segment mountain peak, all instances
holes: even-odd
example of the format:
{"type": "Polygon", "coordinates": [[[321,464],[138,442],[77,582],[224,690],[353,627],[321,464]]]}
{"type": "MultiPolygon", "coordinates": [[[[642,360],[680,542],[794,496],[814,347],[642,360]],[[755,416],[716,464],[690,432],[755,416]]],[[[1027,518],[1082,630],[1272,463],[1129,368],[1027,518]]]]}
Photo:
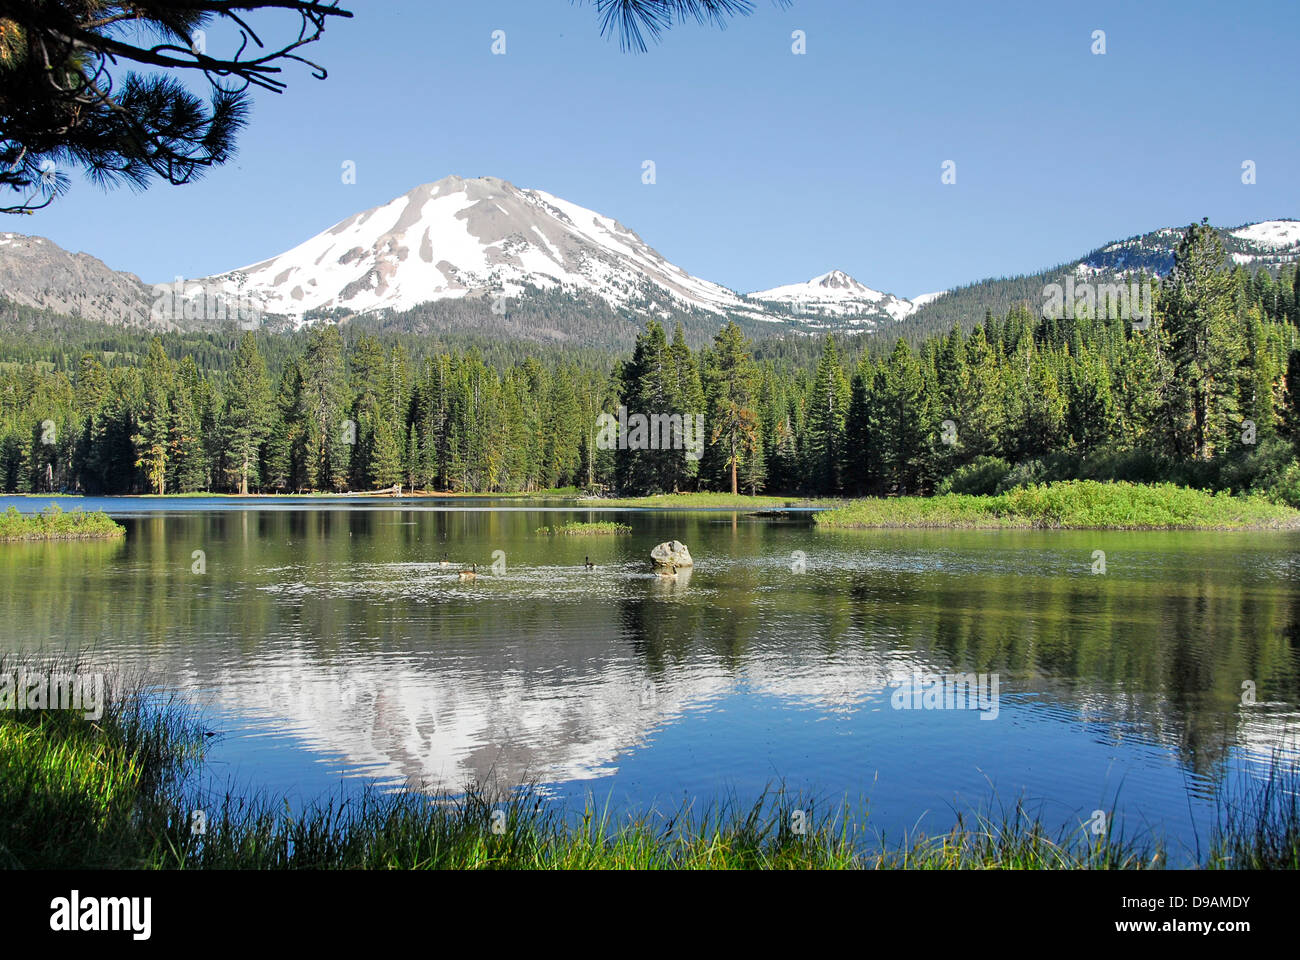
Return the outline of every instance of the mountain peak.
{"type": "Polygon", "coordinates": [[[438,196],[461,192],[473,193],[479,197],[501,193],[517,193],[522,192],[513,184],[500,178],[490,176],[466,177],[452,173],[438,180],[420,185],[407,192],[404,196],[419,194],[438,196]]]}
{"type": "Polygon", "coordinates": [[[845,290],[864,291],[870,289],[840,269],[834,269],[829,272],[813,279],[808,284],[831,290],[845,290]]]}
{"type": "Polygon", "coordinates": [[[834,269],[803,283],[790,284],[749,294],[750,299],[786,305],[796,314],[840,318],[852,325],[874,326],[879,319],[899,320],[911,313],[914,308],[908,301],[867,287],[842,270],[834,269]]]}
{"type": "Polygon", "coordinates": [[[768,319],[730,290],[691,275],[672,264],[616,220],[538,190],[522,189],[500,178],[449,176],[417,187],[383,205],[358,213],[277,257],[208,279],[257,303],[265,312],[298,318],[315,309],[344,309],[358,313],[385,310],[401,311],[438,300],[521,296],[529,289],[562,289],[603,299],[611,308],[667,313],[673,309],[747,313],[759,319],[768,319]]]}

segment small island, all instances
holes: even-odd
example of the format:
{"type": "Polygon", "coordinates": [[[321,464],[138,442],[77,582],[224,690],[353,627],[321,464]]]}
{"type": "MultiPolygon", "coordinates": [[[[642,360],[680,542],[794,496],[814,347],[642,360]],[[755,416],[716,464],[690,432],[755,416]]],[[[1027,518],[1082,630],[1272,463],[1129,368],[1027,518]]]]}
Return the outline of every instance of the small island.
{"type": "Polygon", "coordinates": [[[0,541],[37,541],[103,539],[113,539],[125,536],[126,529],[102,511],[87,513],[78,508],[67,513],[57,504],[52,503],[43,512],[32,514],[22,514],[12,505],[0,518],[0,541]]]}
{"type": "Polygon", "coordinates": [[[583,536],[602,536],[626,534],[631,532],[631,527],[620,523],[604,521],[598,522],[586,522],[571,521],[552,527],[544,526],[537,528],[536,533],[543,535],[583,536]]]}

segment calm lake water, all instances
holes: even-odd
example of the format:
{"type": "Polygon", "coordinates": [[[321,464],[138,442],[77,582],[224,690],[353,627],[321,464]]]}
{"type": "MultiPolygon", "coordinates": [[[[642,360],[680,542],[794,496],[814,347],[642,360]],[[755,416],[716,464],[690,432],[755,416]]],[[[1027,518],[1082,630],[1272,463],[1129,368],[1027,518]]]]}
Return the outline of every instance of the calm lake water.
{"type": "MultiPolygon", "coordinates": [[[[1188,851],[1213,819],[1218,790],[1263,776],[1273,751],[1296,755],[1300,715],[1300,535],[1293,533],[1189,533],[914,531],[818,532],[809,522],[763,519],[729,511],[602,511],[507,501],[85,500],[63,502],[110,512],[129,528],[123,543],[0,544],[0,651],[84,652],[95,662],[148,670],[201,705],[214,731],[208,773],[213,787],[286,794],[299,804],[368,783],[459,790],[471,782],[513,785],[536,780],[556,803],[580,806],[588,796],[623,810],[755,797],[774,783],[831,802],[866,803],[870,828],[896,838],[905,830],[944,831],[959,811],[1024,800],[1052,826],[1076,826],[1096,809],[1117,807],[1127,834],[1155,832],[1188,851]],[[997,696],[978,709],[894,709],[913,680],[970,672],[998,678],[997,696]],[[651,575],[647,557],[652,546],[670,538],[688,543],[697,566],[674,583],[651,575]],[[549,538],[535,529],[571,519],[613,519],[634,528],[620,537],[549,538]],[[478,563],[479,579],[466,583],[438,564],[444,555],[454,564],[478,563]],[[504,553],[505,574],[490,571],[495,551],[504,553]],[[1097,549],[1105,553],[1105,574],[1092,573],[1097,549]]],[[[48,499],[0,497],[0,509],[42,510],[48,499]]]]}

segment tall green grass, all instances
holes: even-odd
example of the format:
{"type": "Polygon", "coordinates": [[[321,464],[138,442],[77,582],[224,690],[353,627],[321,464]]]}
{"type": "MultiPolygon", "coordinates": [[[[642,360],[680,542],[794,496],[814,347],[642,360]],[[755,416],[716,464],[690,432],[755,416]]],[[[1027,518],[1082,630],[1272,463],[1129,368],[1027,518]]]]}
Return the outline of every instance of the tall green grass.
{"type": "Polygon", "coordinates": [[[1266,778],[1243,780],[1234,791],[1220,800],[1218,821],[1215,833],[1210,842],[1207,865],[1219,869],[1300,869],[1300,779],[1294,765],[1286,763],[1282,755],[1274,753],[1266,778]]]}
{"type": "Polygon", "coordinates": [[[946,494],[929,498],[913,497],[859,500],[815,516],[816,525],[825,529],[915,527],[1109,529],[1292,529],[1300,527],[1300,511],[1271,502],[1261,496],[1233,496],[1226,492],[1212,493],[1170,484],[1147,485],[1124,482],[1068,481],[1015,488],[993,496],[946,494]]]}
{"type": "Polygon", "coordinates": [[[12,504],[0,517],[0,541],[93,539],[121,537],[125,535],[125,528],[102,512],[85,513],[79,508],[67,513],[56,503],[51,503],[43,512],[34,514],[21,514],[12,504]]]}
{"type": "MultiPolygon", "coordinates": [[[[157,697],[143,681],[109,677],[103,690],[104,712],[98,720],[85,719],[84,712],[72,710],[0,711],[0,868],[78,868],[143,867],[152,865],[147,837],[161,810],[170,807],[179,795],[184,772],[194,766],[201,757],[201,731],[189,709],[178,700],[157,697]]],[[[0,656],[0,674],[14,675],[25,669],[29,677],[86,673],[90,668],[76,660],[57,660],[41,663],[0,656]]]]}

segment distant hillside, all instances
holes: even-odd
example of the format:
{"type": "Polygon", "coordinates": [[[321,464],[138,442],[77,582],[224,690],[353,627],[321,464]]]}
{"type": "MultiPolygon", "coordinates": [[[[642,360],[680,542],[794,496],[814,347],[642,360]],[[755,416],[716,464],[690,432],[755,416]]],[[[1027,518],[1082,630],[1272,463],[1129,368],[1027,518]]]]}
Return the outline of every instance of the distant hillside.
{"type": "Polygon", "coordinates": [[[148,326],[150,310],[154,297],[151,288],[133,274],[113,270],[96,258],[84,253],[72,253],[44,238],[11,233],[0,233],[0,294],[15,304],[52,311],[57,314],[120,325],[148,326]]]}
{"type": "MultiPolygon", "coordinates": [[[[954,324],[967,328],[982,321],[987,311],[1004,316],[1014,305],[1024,305],[1037,316],[1044,306],[1044,286],[1060,282],[1069,275],[1099,283],[1133,277],[1142,273],[1163,277],[1173,268],[1175,253],[1186,228],[1166,228],[1105,245],[1076,260],[1029,275],[990,278],[956,288],[920,306],[912,315],[903,319],[891,335],[916,340],[951,329],[954,324]]],[[[1230,261],[1252,272],[1262,267],[1275,276],[1300,261],[1300,220],[1274,220],[1219,231],[1230,261]]]]}

